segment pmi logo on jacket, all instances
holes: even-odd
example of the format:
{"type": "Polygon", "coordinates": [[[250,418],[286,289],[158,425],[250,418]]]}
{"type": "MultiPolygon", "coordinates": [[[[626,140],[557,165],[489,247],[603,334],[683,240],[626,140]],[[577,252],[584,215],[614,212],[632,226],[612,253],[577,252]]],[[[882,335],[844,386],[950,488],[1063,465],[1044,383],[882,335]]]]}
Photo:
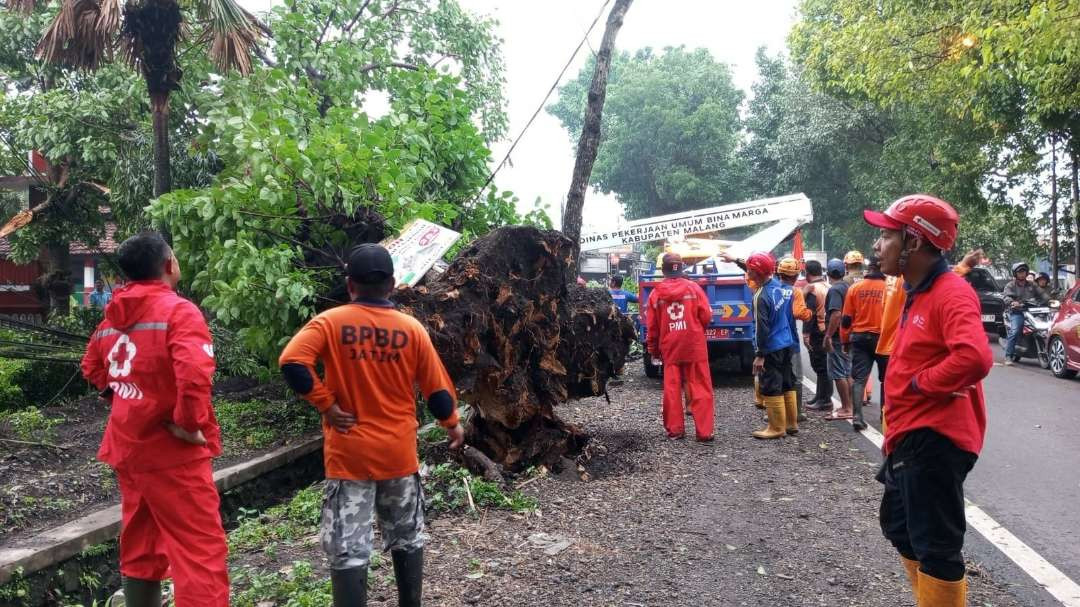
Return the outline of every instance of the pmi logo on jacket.
{"type": "Polygon", "coordinates": [[[669,331],[683,330],[687,330],[687,324],[684,319],[685,307],[681,302],[672,302],[667,308],[666,310],[669,321],[668,325],[669,331]]]}

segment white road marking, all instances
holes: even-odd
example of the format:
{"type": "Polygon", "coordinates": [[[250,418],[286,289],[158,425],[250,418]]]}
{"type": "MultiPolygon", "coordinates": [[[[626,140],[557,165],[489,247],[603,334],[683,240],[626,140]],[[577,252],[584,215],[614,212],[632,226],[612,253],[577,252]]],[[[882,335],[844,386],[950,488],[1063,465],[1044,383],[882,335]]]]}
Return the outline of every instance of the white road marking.
{"type": "MultiPolygon", "coordinates": [[[[1080,586],[1068,577],[1021,540],[997,522],[972,501],[965,499],[965,511],[967,523],[1019,567],[1065,607],[1080,607],[1080,586]]],[[[861,434],[880,449],[883,444],[884,438],[880,431],[869,425],[861,434]]],[[[816,391],[816,383],[805,376],[802,383],[810,389],[816,391]]],[[[834,410],[840,407],[839,397],[833,396],[834,410]]]]}

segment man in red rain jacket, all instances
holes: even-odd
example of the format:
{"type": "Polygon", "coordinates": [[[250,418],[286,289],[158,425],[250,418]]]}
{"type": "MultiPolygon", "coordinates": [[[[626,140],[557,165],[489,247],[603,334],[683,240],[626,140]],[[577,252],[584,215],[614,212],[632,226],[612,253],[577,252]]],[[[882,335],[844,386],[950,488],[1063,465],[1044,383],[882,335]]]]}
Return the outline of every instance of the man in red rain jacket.
{"type": "Polygon", "coordinates": [[[949,268],[943,253],[953,248],[960,218],[951,204],[921,193],[896,200],[885,212],[864,211],[865,220],[881,232],[874,246],[883,273],[903,277],[906,297],[885,375],[884,452],[886,458],[877,478],[885,485],[880,512],[881,531],[900,554],[918,606],[959,607],[966,605],[965,566],[962,551],[966,526],[963,484],[982,447],[986,426],[986,411],[981,382],[994,364],[982,326],[980,301],[971,286],[949,268]]]}
{"type": "Polygon", "coordinates": [[[212,476],[211,458],[221,454],[220,431],[210,402],[211,382],[215,367],[210,333],[199,308],[173,291],[180,278],[180,267],[168,244],[157,233],[143,233],[125,240],[117,250],[118,264],[130,282],[117,291],[105,310],[105,318],[92,336],[82,363],[83,374],[112,406],[98,457],[116,471],[121,497],[120,567],[127,607],[161,607],[161,580],[172,575],[176,607],[217,607],[229,605],[229,583],[226,565],[227,546],[219,511],[219,497],[212,476]]]}
{"type": "Polygon", "coordinates": [[[695,283],[683,277],[684,266],[680,255],[669,253],[662,258],[662,271],[666,278],[650,293],[647,301],[646,322],[647,348],[652,358],[662,360],[664,380],[662,413],[664,426],[669,438],[678,439],[684,437],[685,429],[682,401],[685,389],[695,424],[697,440],[703,442],[713,440],[714,410],[713,393],[704,328],[711,322],[712,312],[704,291],[695,283]]]}

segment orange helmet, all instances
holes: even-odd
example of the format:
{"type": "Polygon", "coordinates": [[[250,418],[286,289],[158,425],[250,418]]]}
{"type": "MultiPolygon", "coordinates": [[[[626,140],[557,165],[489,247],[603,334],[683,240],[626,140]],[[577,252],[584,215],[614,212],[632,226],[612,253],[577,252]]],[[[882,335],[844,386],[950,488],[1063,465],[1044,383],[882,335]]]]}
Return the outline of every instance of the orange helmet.
{"type": "Polygon", "coordinates": [[[777,268],[777,273],[787,276],[797,276],[800,272],[801,268],[798,260],[792,257],[788,257],[781,260],[777,268]]]}
{"type": "Polygon", "coordinates": [[[864,257],[861,252],[856,250],[852,250],[847,253],[844,258],[843,261],[845,265],[860,265],[864,264],[864,257]]]}

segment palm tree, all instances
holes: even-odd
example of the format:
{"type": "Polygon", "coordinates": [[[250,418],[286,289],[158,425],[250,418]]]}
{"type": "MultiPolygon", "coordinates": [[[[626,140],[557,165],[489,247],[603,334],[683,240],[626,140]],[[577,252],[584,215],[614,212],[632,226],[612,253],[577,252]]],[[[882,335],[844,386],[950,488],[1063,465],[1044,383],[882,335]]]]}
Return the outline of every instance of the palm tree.
{"type": "MultiPolygon", "coordinates": [[[[78,69],[95,70],[103,63],[112,60],[116,51],[144,76],[150,98],[154,139],[154,197],[159,196],[171,190],[168,123],[170,94],[179,87],[183,71],[177,66],[176,44],[190,32],[182,9],[192,8],[201,30],[196,40],[209,44],[209,55],[219,70],[235,69],[246,75],[251,69],[250,52],[255,48],[263,30],[255,18],[233,0],[191,0],[184,2],[168,0],[61,0],[62,4],[56,17],[38,44],[37,55],[47,62],[78,69]]],[[[50,0],[8,0],[9,9],[27,12],[50,0]]]]}

